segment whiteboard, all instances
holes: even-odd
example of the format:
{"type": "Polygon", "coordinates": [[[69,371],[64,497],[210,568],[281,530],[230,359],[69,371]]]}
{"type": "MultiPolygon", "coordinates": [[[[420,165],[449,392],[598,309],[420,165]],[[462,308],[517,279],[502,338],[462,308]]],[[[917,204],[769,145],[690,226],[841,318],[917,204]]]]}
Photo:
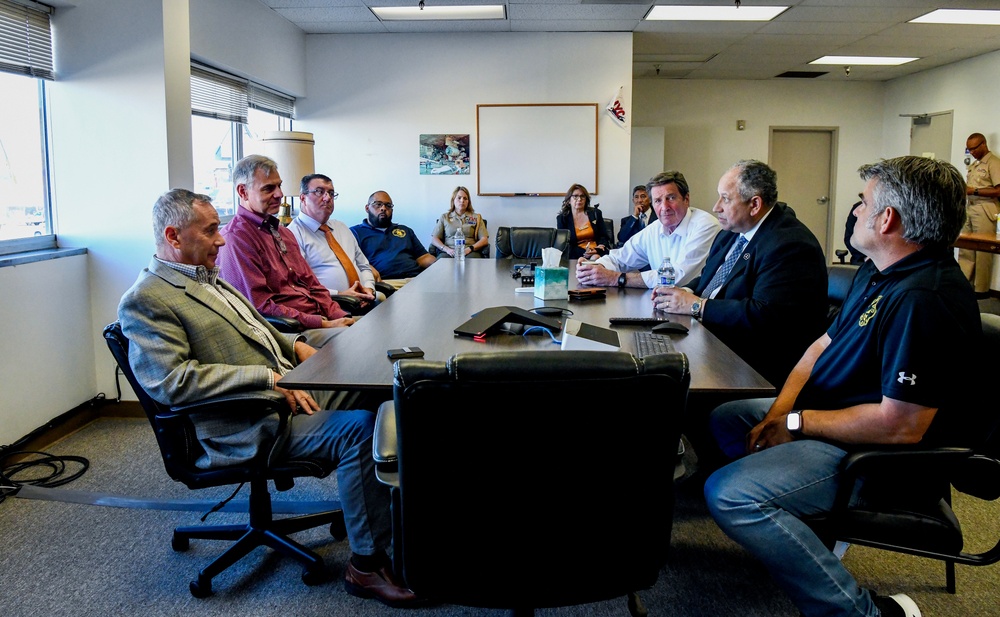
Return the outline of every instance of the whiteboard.
{"type": "Polygon", "coordinates": [[[477,104],[478,196],[563,196],[572,184],[582,184],[592,193],[598,193],[598,149],[597,134],[598,104],[593,103],[546,104],[477,104]]]}

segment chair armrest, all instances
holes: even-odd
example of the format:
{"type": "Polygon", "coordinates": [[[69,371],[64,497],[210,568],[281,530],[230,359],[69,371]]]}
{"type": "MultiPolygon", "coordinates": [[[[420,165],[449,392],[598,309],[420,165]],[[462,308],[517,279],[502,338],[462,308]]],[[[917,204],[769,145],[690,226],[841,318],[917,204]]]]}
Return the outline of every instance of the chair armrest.
{"type": "Polygon", "coordinates": [[[264,316],[266,320],[280,332],[291,333],[297,333],[305,330],[304,326],[296,319],[277,316],[264,316]]]}
{"type": "Polygon", "coordinates": [[[375,290],[382,292],[387,299],[396,289],[392,285],[383,281],[375,281],[375,290]]]}
{"type": "Polygon", "coordinates": [[[373,439],[373,456],[376,466],[376,476],[379,481],[393,487],[399,488],[397,435],[396,428],[396,418],[394,402],[390,400],[381,404],[378,410],[373,439]]]}
{"type": "Polygon", "coordinates": [[[331,294],[332,299],[339,304],[341,308],[352,315],[359,315],[367,312],[362,307],[361,301],[356,297],[338,294],[331,294]]]}
{"type": "MultiPolygon", "coordinates": [[[[287,412],[291,411],[283,394],[273,390],[255,390],[224,395],[187,404],[170,406],[171,414],[184,415],[203,412],[210,412],[214,414],[232,413],[245,415],[253,411],[268,411],[287,412]]],[[[169,417],[164,414],[156,417],[169,417]]]]}
{"type": "Polygon", "coordinates": [[[844,457],[840,464],[840,471],[845,476],[839,487],[834,509],[843,509],[848,507],[857,480],[863,477],[876,477],[919,478],[929,486],[938,481],[949,482],[961,461],[971,458],[975,451],[965,448],[929,448],[917,446],[887,446],[882,448],[853,452],[844,457]]]}

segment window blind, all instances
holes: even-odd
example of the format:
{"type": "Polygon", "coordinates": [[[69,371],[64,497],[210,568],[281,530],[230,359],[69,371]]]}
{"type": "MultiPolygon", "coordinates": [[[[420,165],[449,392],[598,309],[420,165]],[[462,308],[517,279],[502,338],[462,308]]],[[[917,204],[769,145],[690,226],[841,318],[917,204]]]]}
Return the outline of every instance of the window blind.
{"type": "Polygon", "coordinates": [[[51,8],[34,2],[30,6],[7,0],[0,0],[0,71],[27,75],[50,80],[54,79],[50,18],[51,8]]]}
{"type": "Polygon", "coordinates": [[[249,83],[249,106],[254,109],[268,112],[285,118],[294,119],[294,107],[295,99],[286,95],[253,83],[249,83]]]}
{"type": "Polygon", "coordinates": [[[192,114],[201,116],[243,123],[247,123],[247,110],[251,108],[264,111],[287,118],[294,118],[294,98],[249,81],[194,62],[191,66],[191,84],[192,114]]]}

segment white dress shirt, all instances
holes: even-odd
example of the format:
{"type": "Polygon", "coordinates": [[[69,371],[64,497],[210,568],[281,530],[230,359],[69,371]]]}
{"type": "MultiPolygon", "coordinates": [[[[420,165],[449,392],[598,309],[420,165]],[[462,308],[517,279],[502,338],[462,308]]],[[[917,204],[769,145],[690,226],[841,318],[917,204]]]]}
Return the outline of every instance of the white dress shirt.
{"type": "MultiPolygon", "coordinates": [[[[349,287],[346,272],[328,243],[324,232],[319,229],[321,223],[300,212],[288,226],[299,245],[303,256],[318,280],[334,294],[349,287]]],[[[348,256],[352,258],[362,286],[374,292],[375,280],[368,260],[361,250],[355,237],[347,225],[340,221],[331,218],[327,222],[333,235],[348,256]]]]}
{"type": "Polygon", "coordinates": [[[721,228],[715,216],[692,206],[673,233],[667,233],[659,221],[652,222],[628,240],[621,248],[611,250],[609,254],[600,258],[595,262],[611,270],[625,272],[637,270],[648,265],[651,270],[640,273],[648,288],[654,288],[657,282],[657,269],[664,258],[669,256],[677,274],[676,286],[682,287],[701,273],[714,239],[721,228]]]}

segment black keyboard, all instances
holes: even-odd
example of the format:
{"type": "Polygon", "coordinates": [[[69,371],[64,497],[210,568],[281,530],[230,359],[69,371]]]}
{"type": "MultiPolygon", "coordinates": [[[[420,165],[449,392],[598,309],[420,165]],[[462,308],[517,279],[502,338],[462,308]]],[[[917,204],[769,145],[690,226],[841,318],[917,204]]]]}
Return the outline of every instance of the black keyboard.
{"type": "Polygon", "coordinates": [[[646,357],[652,355],[666,354],[675,352],[675,348],[673,342],[668,336],[664,335],[655,334],[645,331],[636,331],[634,334],[634,340],[636,351],[636,356],[640,358],[646,357]]]}
{"type": "Polygon", "coordinates": [[[628,325],[651,326],[670,321],[668,317],[664,316],[665,317],[610,317],[609,320],[610,325],[628,325]]]}

